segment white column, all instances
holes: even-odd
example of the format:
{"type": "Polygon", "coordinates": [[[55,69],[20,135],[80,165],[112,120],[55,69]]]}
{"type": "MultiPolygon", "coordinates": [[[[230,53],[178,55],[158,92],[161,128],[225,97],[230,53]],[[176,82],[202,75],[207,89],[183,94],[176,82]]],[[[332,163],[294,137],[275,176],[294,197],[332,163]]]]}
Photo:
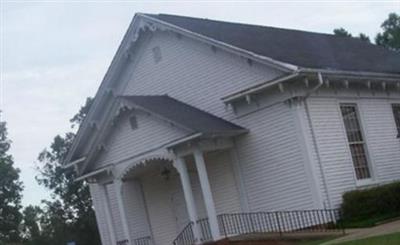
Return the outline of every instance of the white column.
{"type": "Polygon", "coordinates": [[[248,199],[246,188],[244,182],[242,167],[240,161],[238,153],[237,148],[236,142],[233,142],[234,146],[229,150],[230,154],[230,158],[232,163],[235,180],[235,181],[240,197],[241,212],[249,212],[249,208],[248,199]]]}
{"type": "Polygon", "coordinates": [[[199,177],[203,196],[210,226],[211,233],[214,241],[220,239],[220,233],[217,218],[214,201],[212,195],[211,189],[207,173],[204,159],[203,154],[199,149],[195,149],[194,154],[195,162],[199,177]]]}
{"type": "Polygon", "coordinates": [[[127,219],[124,202],[122,194],[122,187],[123,183],[122,180],[118,179],[114,180],[114,186],[116,193],[116,195],[118,206],[119,211],[125,237],[128,241],[128,244],[133,244],[133,242],[130,237],[130,233],[128,224],[127,219]]]}
{"type": "Polygon", "coordinates": [[[107,190],[106,185],[98,184],[99,188],[101,191],[105,200],[104,205],[104,211],[106,218],[106,222],[108,230],[109,236],[110,236],[111,244],[116,244],[115,232],[114,230],[110,207],[109,198],[107,190]]]}
{"type": "Polygon", "coordinates": [[[187,168],[186,164],[183,158],[179,157],[178,156],[174,162],[174,164],[180,176],[182,186],[186,203],[187,211],[189,216],[189,220],[193,223],[193,230],[194,236],[196,243],[200,243],[200,233],[199,228],[196,222],[198,219],[197,211],[193,194],[191,186],[190,179],[187,168]]]}

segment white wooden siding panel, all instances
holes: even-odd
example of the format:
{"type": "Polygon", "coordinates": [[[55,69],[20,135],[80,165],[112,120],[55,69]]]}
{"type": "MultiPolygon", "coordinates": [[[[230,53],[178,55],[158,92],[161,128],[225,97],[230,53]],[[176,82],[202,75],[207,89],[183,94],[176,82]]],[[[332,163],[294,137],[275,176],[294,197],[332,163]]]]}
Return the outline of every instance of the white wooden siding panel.
{"type": "Polygon", "coordinates": [[[299,146],[295,125],[293,119],[293,111],[289,106],[282,103],[277,104],[240,118],[237,120],[245,127],[251,129],[249,134],[242,137],[237,140],[240,162],[243,166],[245,185],[248,193],[249,203],[250,211],[271,210],[309,209],[314,207],[312,195],[309,183],[306,178],[303,155],[299,146]]]}
{"type": "Polygon", "coordinates": [[[113,227],[114,225],[115,236],[117,241],[124,240],[130,238],[126,238],[122,227],[122,222],[117,201],[115,189],[114,184],[108,184],[107,183],[106,188],[108,194],[110,209],[112,217],[113,227]]]}
{"type": "Polygon", "coordinates": [[[206,164],[207,172],[209,177],[212,194],[213,196],[217,214],[226,213],[233,213],[240,212],[240,204],[239,193],[235,182],[233,170],[231,157],[230,156],[229,151],[218,151],[218,152],[210,154],[206,157],[206,164]]]}
{"type": "Polygon", "coordinates": [[[98,184],[89,184],[90,192],[92,199],[93,205],[94,207],[97,224],[100,235],[102,245],[112,245],[110,235],[108,229],[107,222],[107,218],[104,209],[107,207],[104,205],[105,201],[105,197],[97,185],[98,184]]]}
{"type": "Polygon", "coordinates": [[[231,111],[227,111],[224,104],[222,103],[221,98],[232,93],[252,85],[269,80],[282,74],[279,72],[260,65],[255,62],[250,66],[247,62],[247,60],[221,50],[213,52],[210,46],[184,37],[178,39],[175,35],[164,33],[156,32],[153,37],[146,45],[142,47],[144,50],[140,58],[140,60],[134,68],[134,73],[124,93],[128,95],[153,94],[167,94],[175,98],[212,113],[220,117],[231,119],[234,117],[231,111]],[[156,64],[153,59],[152,50],[155,46],[159,46],[162,54],[162,60],[156,64]]]}
{"type": "Polygon", "coordinates": [[[400,100],[377,98],[358,98],[353,96],[346,98],[340,98],[314,97],[309,99],[310,111],[316,136],[322,162],[323,168],[325,172],[328,189],[333,206],[338,207],[342,200],[342,194],[347,191],[357,188],[352,161],[339,107],[339,103],[348,101],[357,103],[361,122],[364,132],[371,166],[374,171],[374,183],[377,184],[400,179],[400,142],[396,137],[396,129],[392,113],[391,104],[400,100]]]}
{"type": "Polygon", "coordinates": [[[163,145],[173,140],[178,139],[187,135],[187,131],[170,125],[166,122],[149,115],[139,114],[137,118],[138,129],[132,130],[127,115],[120,119],[114,127],[112,132],[106,142],[106,150],[102,152],[96,161],[95,168],[99,168],[106,165],[120,161],[130,156],[136,155],[163,145]]]}
{"type": "Polygon", "coordinates": [[[317,142],[320,152],[320,156],[325,175],[328,188],[329,194],[333,207],[338,207],[342,199],[342,193],[351,189],[355,184],[355,179],[351,157],[349,153],[347,138],[346,137],[338,103],[337,99],[321,99],[311,98],[309,101],[309,105],[311,117],[313,124],[317,142]]]}
{"type": "Polygon", "coordinates": [[[172,206],[172,193],[178,193],[183,195],[181,188],[178,188],[178,184],[179,176],[176,174],[172,175],[168,181],[162,178],[158,172],[152,172],[141,178],[145,196],[148,207],[151,225],[153,230],[154,240],[156,245],[170,244],[173,240],[178,232],[177,222],[173,207],[172,206]]]}
{"type": "MultiPolygon", "coordinates": [[[[394,119],[391,104],[396,101],[370,99],[369,100],[363,99],[360,108],[361,108],[369,152],[373,165],[374,163],[375,169],[376,181],[383,182],[391,181],[400,179],[400,140],[396,138],[397,132],[394,119]]],[[[399,99],[396,103],[400,103],[399,99]]]]}
{"type": "Polygon", "coordinates": [[[150,236],[150,232],[145,210],[144,203],[142,198],[142,194],[139,188],[138,183],[131,181],[126,181],[123,185],[123,196],[125,205],[128,224],[131,234],[131,238],[135,239],[147,236],[150,236]]]}

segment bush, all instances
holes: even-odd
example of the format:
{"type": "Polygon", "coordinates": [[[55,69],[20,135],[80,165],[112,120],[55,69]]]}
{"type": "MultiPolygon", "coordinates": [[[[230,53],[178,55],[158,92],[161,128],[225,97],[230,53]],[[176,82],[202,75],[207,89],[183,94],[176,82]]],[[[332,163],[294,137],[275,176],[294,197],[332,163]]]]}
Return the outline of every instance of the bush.
{"type": "Polygon", "coordinates": [[[365,220],[374,220],[374,223],[384,219],[392,218],[400,215],[400,182],[395,182],[393,183],[371,188],[346,192],[343,196],[343,202],[341,207],[343,214],[343,218],[345,222],[357,222],[365,220]]]}

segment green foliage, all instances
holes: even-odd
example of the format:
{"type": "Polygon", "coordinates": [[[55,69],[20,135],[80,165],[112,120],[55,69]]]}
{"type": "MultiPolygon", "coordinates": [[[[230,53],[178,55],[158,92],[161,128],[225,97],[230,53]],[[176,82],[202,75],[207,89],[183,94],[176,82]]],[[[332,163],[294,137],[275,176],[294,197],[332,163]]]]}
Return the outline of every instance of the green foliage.
{"type": "Polygon", "coordinates": [[[365,34],[364,33],[360,33],[358,37],[360,40],[365,41],[369,43],[371,42],[369,37],[365,34]]]}
{"type": "Polygon", "coordinates": [[[38,206],[34,206],[30,205],[23,210],[23,221],[21,229],[25,243],[25,244],[36,245],[45,245],[49,244],[50,245],[47,241],[46,237],[43,235],[42,231],[44,227],[43,228],[43,223],[42,219],[44,218],[43,214],[43,210],[38,206]]]}
{"type": "Polygon", "coordinates": [[[352,36],[348,31],[343,28],[336,28],[338,29],[334,29],[333,32],[336,36],[347,37],[352,37],[352,36]]]}
{"type": "MultiPolygon", "coordinates": [[[[338,29],[334,29],[333,32],[336,36],[347,37],[353,37],[351,33],[350,33],[346,30],[343,28],[336,28],[338,29]]],[[[363,41],[370,42],[370,38],[365,34],[364,33],[360,33],[358,37],[354,37],[363,41]]]]}
{"type": "MultiPolygon", "coordinates": [[[[69,132],[62,136],[57,135],[49,147],[41,152],[38,158],[40,165],[38,168],[39,174],[36,178],[39,184],[51,190],[52,194],[52,201],[43,201],[44,205],[44,209],[40,212],[36,212],[40,219],[40,225],[42,229],[40,236],[41,244],[64,245],[69,241],[74,241],[80,245],[93,245],[100,244],[100,240],[98,232],[88,184],[84,182],[75,182],[75,172],[71,169],[63,169],[62,164],[63,160],[66,156],[75,136],[74,132],[69,132]]],[[[71,120],[71,127],[78,126],[84,119],[87,114],[92,103],[92,99],[88,98],[85,104],[80,110],[71,120]]],[[[35,239],[30,239],[26,244],[33,245],[35,239]]],[[[34,211],[29,210],[29,214],[34,211]]]]}
{"type": "Polygon", "coordinates": [[[368,223],[367,221],[378,221],[400,215],[400,182],[397,182],[385,185],[362,190],[357,190],[348,192],[343,195],[343,201],[342,205],[343,217],[345,222],[368,223]]]}
{"type": "Polygon", "coordinates": [[[400,51],[400,17],[399,15],[395,13],[391,13],[388,18],[389,19],[385,20],[381,26],[383,30],[383,32],[378,34],[375,39],[376,43],[377,44],[393,50],[396,51],[400,51]]]}
{"type": "Polygon", "coordinates": [[[13,166],[13,158],[8,152],[10,145],[10,141],[7,137],[7,132],[6,123],[0,121],[0,243],[16,242],[20,240],[19,230],[19,226],[22,219],[22,216],[20,212],[21,204],[21,193],[23,189],[21,180],[19,182],[19,170],[13,166]]]}
{"type": "MultiPolygon", "coordinates": [[[[381,28],[383,29],[382,33],[378,33],[375,38],[375,42],[376,44],[392,50],[400,52],[400,16],[395,13],[390,13],[387,20],[382,23],[381,28]]],[[[343,28],[337,28],[332,31],[335,35],[343,37],[353,37],[352,34],[343,28]]],[[[360,33],[358,37],[354,37],[367,42],[371,42],[369,37],[365,33],[360,33]]]]}
{"type": "Polygon", "coordinates": [[[396,245],[400,244],[400,233],[393,233],[391,234],[371,237],[363,239],[345,242],[339,243],[336,244],[339,245],[396,245]]]}

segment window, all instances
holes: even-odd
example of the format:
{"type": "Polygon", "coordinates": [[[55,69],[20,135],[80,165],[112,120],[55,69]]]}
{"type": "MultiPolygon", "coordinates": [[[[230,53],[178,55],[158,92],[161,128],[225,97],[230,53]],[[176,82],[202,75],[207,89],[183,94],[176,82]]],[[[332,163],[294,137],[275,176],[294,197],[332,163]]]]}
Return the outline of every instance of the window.
{"type": "Polygon", "coordinates": [[[138,126],[136,118],[133,114],[132,116],[129,117],[129,122],[132,130],[135,130],[138,126]]]}
{"type": "Polygon", "coordinates": [[[356,104],[341,104],[340,107],[343,118],[345,128],[350,149],[357,180],[367,179],[371,177],[370,171],[368,165],[368,161],[366,152],[365,147],[365,143],[360,124],[358,117],[357,108],[356,104]]]}
{"type": "Polygon", "coordinates": [[[157,63],[159,63],[161,61],[162,57],[161,50],[159,46],[157,46],[153,48],[152,49],[154,62],[157,63]]]}
{"type": "Polygon", "coordinates": [[[392,104],[393,115],[394,115],[395,122],[397,129],[397,137],[400,138],[400,104],[392,104]]]}

